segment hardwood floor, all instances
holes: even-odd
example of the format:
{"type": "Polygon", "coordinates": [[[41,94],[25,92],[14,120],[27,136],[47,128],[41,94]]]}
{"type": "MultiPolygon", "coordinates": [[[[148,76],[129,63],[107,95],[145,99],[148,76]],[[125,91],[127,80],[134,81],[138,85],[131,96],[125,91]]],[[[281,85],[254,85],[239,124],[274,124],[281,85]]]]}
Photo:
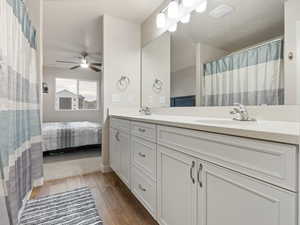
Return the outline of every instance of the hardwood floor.
{"type": "Polygon", "coordinates": [[[96,173],[73,177],[51,181],[46,182],[42,187],[36,188],[33,191],[31,197],[33,199],[40,197],[62,192],[85,186],[89,186],[94,196],[100,214],[104,221],[104,225],[158,225],[152,217],[114,173],[103,174],[99,172],[96,173]]]}

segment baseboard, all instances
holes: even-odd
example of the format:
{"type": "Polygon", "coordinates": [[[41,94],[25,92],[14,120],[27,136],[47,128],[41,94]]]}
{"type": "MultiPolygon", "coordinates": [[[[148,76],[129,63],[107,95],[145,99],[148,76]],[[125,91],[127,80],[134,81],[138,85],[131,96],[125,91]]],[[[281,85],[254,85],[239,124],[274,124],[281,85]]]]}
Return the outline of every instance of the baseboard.
{"type": "Polygon", "coordinates": [[[112,170],[110,166],[109,165],[105,165],[101,164],[100,167],[101,172],[103,173],[107,173],[112,172],[112,170]]]}
{"type": "Polygon", "coordinates": [[[43,186],[44,182],[44,177],[43,177],[39,179],[38,179],[33,182],[33,187],[38,187],[43,186]]]}

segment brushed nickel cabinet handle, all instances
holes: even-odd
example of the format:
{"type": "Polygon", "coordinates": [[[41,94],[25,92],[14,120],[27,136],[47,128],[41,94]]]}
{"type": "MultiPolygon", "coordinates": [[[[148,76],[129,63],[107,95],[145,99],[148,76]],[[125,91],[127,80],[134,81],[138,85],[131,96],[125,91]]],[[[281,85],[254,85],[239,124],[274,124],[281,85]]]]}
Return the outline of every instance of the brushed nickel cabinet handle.
{"type": "Polygon", "coordinates": [[[119,135],[119,131],[117,131],[115,135],[115,139],[118,141],[120,141],[119,135]]]}
{"type": "Polygon", "coordinates": [[[142,133],[146,132],[146,130],[142,128],[137,129],[141,132],[144,132],[142,133]]]}
{"type": "Polygon", "coordinates": [[[140,156],[144,158],[146,157],[146,155],[140,152],[138,153],[139,155],[140,156]]]}
{"type": "Polygon", "coordinates": [[[202,188],[203,187],[203,183],[201,179],[201,176],[200,176],[202,173],[203,167],[202,163],[200,163],[197,175],[197,179],[200,187],[202,188]]]}
{"type": "Polygon", "coordinates": [[[195,180],[193,176],[193,172],[195,165],[195,161],[193,161],[191,166],[190,169],[190,177],[192,181],[193,184],[195,184],[195,180]]]}
{"type": "Polygon", "coordinates": [[[148,191],[140,184],[138,186],[140,190],[142,190],[144,192],[148,191]]]}

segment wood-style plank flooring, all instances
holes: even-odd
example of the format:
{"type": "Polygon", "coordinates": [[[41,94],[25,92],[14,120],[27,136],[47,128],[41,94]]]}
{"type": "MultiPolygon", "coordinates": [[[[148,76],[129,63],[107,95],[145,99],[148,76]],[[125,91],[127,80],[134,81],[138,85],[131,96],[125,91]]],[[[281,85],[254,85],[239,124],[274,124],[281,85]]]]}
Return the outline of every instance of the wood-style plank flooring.
{"type": "Polygon", "coordinates": [[[104,225],[158,225],[155,221],[142,205],[138,201],[114,173],[103,174],[99,172],[96,173],[73,177],[50,181],[45,183],[42,187],[36,188],[33,191],[31,197],[32,199],[57,193],[63,192],[84,186],[89,186],[92,192],[101,216],[104,221],[104,225]]]}

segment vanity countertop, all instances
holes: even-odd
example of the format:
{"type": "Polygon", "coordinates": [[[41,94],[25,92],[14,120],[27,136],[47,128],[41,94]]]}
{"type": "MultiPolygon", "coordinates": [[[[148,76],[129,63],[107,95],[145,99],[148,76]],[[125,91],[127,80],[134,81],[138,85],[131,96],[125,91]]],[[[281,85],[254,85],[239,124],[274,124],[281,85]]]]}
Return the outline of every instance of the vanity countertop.
{"type": "Polygon", "coordinates": [[[244,122],[234,121],[229,119],[211,118],[203,117],[181,116],[159,115],[160,114],[146,115],[123,114],[120,113],[116,114],[111,114],[110,116],[115,118],[126,119],[133,121],[153,123],[159,125],[164,125],[209,132],[244,137],[278,142],[290,144],[299,144],[300,136],[300,123],[296,122],[275,121],[271,121],[261,120],[254,122],[244,122]]]}

